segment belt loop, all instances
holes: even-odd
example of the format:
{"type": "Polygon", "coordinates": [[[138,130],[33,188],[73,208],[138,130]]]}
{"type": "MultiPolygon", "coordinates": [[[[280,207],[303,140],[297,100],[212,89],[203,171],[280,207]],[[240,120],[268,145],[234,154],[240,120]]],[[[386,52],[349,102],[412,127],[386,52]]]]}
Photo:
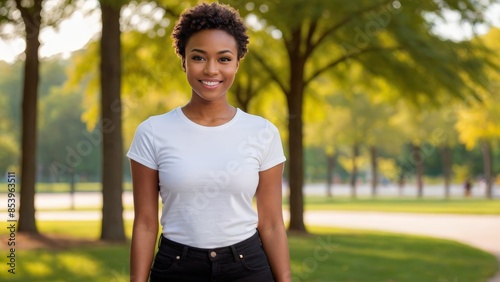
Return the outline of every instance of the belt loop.
{"type": "Polygon", "coordinates": [[[235,262],[238,262],[239,260],[239,256],[234,245],[231,245],[230,248],[232,252],[235,262]]]}
{"type": "Polygon", "coordinates": [[[185,259],[187,258],[188,246],[184,245],[182,255],[182,257],[180,258],[185,259]]]}

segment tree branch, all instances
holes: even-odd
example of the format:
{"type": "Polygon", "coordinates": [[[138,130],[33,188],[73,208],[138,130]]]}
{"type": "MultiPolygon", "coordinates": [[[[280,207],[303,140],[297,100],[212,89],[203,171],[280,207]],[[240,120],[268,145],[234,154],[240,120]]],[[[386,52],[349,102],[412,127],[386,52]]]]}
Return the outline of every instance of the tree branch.
{"type": "Polygon", "coordinates": [[[375,47],[371,48],[367,48],[355,53],[345,55],[332,61],[321,68],[317,69],[309,78],[305,80],[304,85],[305,86],[306,86],[316,78],[324,72],[345,61],[351,58],[355,58],[362,54],[375,51],[388,51],[401,50],[404,48],[402,47],[396,47],[384,48],[378,47],[375,47]]]}
{"type": "Polygon", "coordinates": [[[168,15],[169,15],[174,18],[179,18],[180,14],[175,11],[172,9],[166,6],[160,5],[156,6],[164,10],[165,14],[168,15]]]}
{"type": "Polygon", "coordinates": [[[288,93],[288,89],[286,89],[286,87],[280,80],[278,76],[271,66],[268,65],[264,60],[258,53],[254,52],[253,54],[257,60],[269,74],[272,80],[278,84],[278,85],[284,93],[288,93]]]}
{"type": "MultiPolygon", "coordinates": [[[[317,46],[331,34],[353,19],[365,13],[373,10],[388,4],[392,2],[392,0],[388,0],[381,3],[378,3],[375,5],[370,6],[359,10],[353,13],[346,17],[336,24],[331,27],[331,28],[326,30],[318,39],[314,44],[311,45],[316,46],[317,46]]],[[[312,51],[313,47],[310,51],[311,53],[312,51]]]]}
{"type": "Polygon", "coordinates": [[[41,20],[41,16],[42,4],[43,0],[36,0],[34,1],[32,9],[24,7],[21,0],[15,0],[16,7],[21,13],[25,26],[26,36],[26,40],[32,36],[38,36],[40,30],[41,20]]]}
{"type": "Polygon", "coordinates": [[[29,10],[28,12],[27,8],[23,7],[21,3],[23,1],[19,0],[15,0],[16,6],[16,8],[20,11],[23,18],[28,18],[29,16],[29,10]]]}
{"type": "Polygon", "coordinates": [[[316,31],[317,25],[317,20],[315,20],[310,24],[309,28],[306,41],[306,46],[305,55],[308,56],[311,54],[314,49],[315,46],[318,46],[311,42],[313,41],[312,40],[313,36],[316,31]]]}

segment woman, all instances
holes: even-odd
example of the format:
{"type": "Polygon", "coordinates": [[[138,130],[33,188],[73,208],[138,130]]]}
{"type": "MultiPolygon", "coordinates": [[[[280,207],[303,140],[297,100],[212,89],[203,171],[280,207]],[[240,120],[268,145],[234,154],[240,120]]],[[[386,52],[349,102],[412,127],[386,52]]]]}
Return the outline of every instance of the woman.
{"type": "Polygon", "coordinates": [[[151,117],[138,126],[130,149],[127,155],[131,160],[135,214],[131,248],[131,281],[174,281],[291,281],[289,253],[281,206],[282,173],[285,159],[278,131],[275,126],[263,118],[245,113],[229,104],[226,95],[234,80],[240,61],[247,52],[248,37],[245,26],[237,11],[226,5],[214,3],[199,5],[185,11],[178,20],[172,34],[175,49],[182,62],[182,66],[192,90],[191,98],[188,103],[165,114],[151,117]],[[161,218],[162,231],[156,256],[154,255],[158,228],[158,190],[163,204],[161,218]],[[258,211],[253,210],[252,201],[255,195],[258,211]]]}

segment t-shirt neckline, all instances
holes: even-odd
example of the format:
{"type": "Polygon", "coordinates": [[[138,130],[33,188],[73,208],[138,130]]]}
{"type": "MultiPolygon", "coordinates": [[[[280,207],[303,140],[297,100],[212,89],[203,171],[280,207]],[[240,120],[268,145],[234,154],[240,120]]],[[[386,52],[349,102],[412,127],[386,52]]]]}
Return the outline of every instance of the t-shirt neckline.
{"type": "Polygon", "coordinates": [[[193,121],[186,116],[182,110],[180,106],[176,108],[176,112],[182,121],[194,127],[207,130],[216,130],[223,129],[230,126],[236,122],[239,117],[241,113],[240,109],[236,107],[236,112],[232,119],[227,122],[220,125],[214,126],[207,126],[199,124],[193,121]]]}

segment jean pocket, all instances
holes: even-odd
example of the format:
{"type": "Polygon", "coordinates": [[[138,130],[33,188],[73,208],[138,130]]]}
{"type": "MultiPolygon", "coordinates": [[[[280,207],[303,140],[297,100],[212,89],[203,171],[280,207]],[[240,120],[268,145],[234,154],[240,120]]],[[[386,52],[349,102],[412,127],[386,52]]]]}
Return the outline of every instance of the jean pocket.
{"type": "Polygon", "coordinates": [[[240,254],[244,257],[240,260],[242,264],[247,270],[255,271],[259,271],[268,268],[270,268],[267,256],[264,251],[262,247],[245,252],[244,252],[240,254]]]}
{"type": "Polygon", "coordinates": [[[152,267],[152,271],[155,271],[163,273],[163,272],[167,272],[174,268],[178,262],[179,260],[179,256],[170,253],[166,253],[166,254],[160,251],[161,252],[158,252],[156,256],[152,267]]]}

